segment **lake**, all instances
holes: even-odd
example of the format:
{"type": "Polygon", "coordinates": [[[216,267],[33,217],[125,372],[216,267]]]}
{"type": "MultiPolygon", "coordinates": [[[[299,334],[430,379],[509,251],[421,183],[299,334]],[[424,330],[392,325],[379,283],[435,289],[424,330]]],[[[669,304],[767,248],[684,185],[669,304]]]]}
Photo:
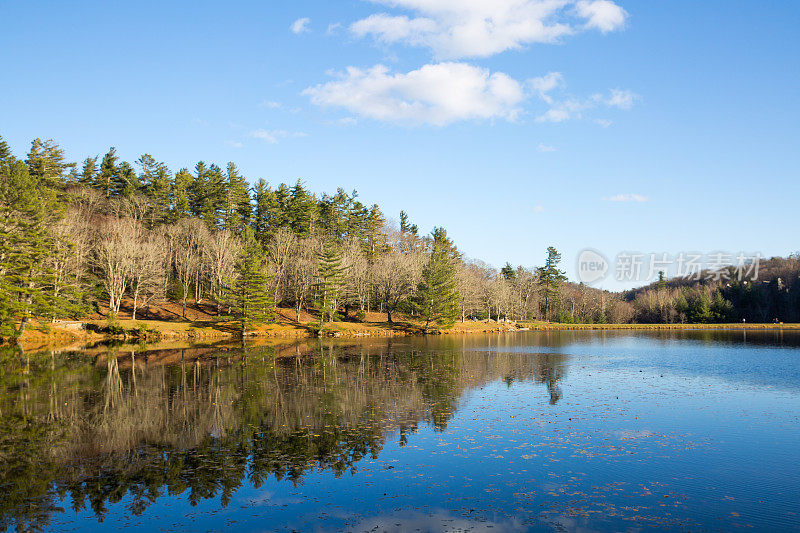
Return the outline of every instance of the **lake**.
{"type": "Polygon", "coordinates": [[[669,332],[543,332],[415,338],[304,341],[279,346],[100,347],[79,351],[26,353],[6,348],[0,355],[0,529],[61,531],[114,529],[284,531],[479,531],[800,530],[800,335],[789,331],[695,331],[669,332]]]}

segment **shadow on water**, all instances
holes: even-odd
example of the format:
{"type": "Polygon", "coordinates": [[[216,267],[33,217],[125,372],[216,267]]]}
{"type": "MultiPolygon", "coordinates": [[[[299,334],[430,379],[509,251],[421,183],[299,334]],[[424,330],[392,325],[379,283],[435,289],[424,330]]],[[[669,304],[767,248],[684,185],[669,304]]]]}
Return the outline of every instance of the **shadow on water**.
{"type": "Polygon", "coordinates": [[[364,457],[377,457],[388,438],[397,438],[401,445],[422,423],[444,432],[464,393],[494,381],[544,383],[554,404],[562,396],[558,385],[567,362],[564,355],[491,354],[467,350],[475,341],[463,338],[300,342],[283,346],[206,346],[148,350],[146,346],[110,346],[83,352],[25,354],[17,349],[0,350],[0,529],[36,530],[46,528],[55,513],[89,509],[102,521],[111,505],[125,500],[130,514],[139,515],[161,496],[182,497],[195,506],[203,499],[217,498],[227,506],[236,490],[246,484],[259,488],[270,478],[296,484],[314,470],[330,471],[337,476],[357,472],[356,464],[364,457]]]}

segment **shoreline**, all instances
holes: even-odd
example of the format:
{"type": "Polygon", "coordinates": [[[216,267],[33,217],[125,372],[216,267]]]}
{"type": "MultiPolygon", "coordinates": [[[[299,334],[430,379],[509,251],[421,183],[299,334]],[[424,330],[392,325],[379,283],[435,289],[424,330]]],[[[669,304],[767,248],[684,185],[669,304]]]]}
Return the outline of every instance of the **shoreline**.
{"type": "MultiPolygon", "coordinates": [[[[238,323],[233,321],[210,321],[180,322],[145,320],[123,320],[118,322],[115,332],[103,331],[108,323],[97,320],[89,320],[35,326],[28,329],[19,341],[19,345],[25,350],[33,351],[113,341],[150,343],[157,342],[175,342],[210,343],[241,338],[238,323]]],[[[459,335],[537,331],[668,331],[719,330],[758,331],[775,330],[800,331],[800,324],[768,323],[686,324],[574,324],[543,322],[498,322],[485,320],[458,322],[450,329],[433,329],[429,335],[459,335]]],[[[303,339],[316,337],[343,338],[423,336],[422,325],[411,321],[391,322],[334,322],[322,333],[317,332],[315,323],[277,323],[257,326],[246,335],[246,339],[271,339],[280,340],[303,339]]]]}

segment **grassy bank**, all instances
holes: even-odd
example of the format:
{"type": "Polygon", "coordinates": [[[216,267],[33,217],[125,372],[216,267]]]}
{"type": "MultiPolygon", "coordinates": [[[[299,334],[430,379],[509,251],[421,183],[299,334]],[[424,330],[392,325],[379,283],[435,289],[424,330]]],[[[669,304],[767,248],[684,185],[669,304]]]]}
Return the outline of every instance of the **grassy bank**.
{"type": "MultiPolygon", "coordinates": [[[[34,322],[25,332],[20,343],[26,349],[34,350],[52,346],[82,345],[111,339],[154,342],[190,341],[195,343],[212,342],[239,337],[240,326],[239,321],[220,319],[208,316],[198,316],[193,320],[135,320],[125,319],[112,321],[96,318],[81,321],[51,324],[34,322]]],[[[409,317],[399,316],[391,324],[384,313],[368,313],[364,320],[337,322],[325,325],[322,331],[312,316],[303,313],[298,318],[293,310],[280,309],[275,323],[254,326],[247,337],[287,339],[309,337],[318,335],[337,337],[378,337],[420,335],[423,331],[423,324],[409,317]]],[[[775,329],[800,330],[800,324],[765,324],[745,323],[723,324],[567,324],[535,321],[505,322],[467,320],[456,324],[450,329],[434,330],[434,334],[467,334],[524,331],[595,330],[717,330],[721,329],[754,330],[775,329]]]]}

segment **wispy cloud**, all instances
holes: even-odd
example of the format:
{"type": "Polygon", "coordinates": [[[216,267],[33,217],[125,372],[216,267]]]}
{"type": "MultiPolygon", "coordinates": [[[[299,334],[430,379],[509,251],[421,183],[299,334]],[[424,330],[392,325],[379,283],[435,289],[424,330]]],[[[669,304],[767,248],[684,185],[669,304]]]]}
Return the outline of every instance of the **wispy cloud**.
{"type": "Polygon", "coordinates": [[[300,132],[290,132],[285,130],[273,129],[275,130],[257,129],[250,132],[248,136],[259,139],[271,144],[275,144],[284,139],[306,137],[307,134],[300,132]]]}
{"type": "Polygon", "coordinates": [[[228,146],[235,148],[242,148],[244,144],[238,141],[226,140],[225,143],[228,146]]]}
{"type": "MultiPolygon", "coordinates": [[[[589,110],[603,107],[624,110],[630,110],[641,97],[629,90],[613,89],[605,93],[596,93],[587,98],[577,98],[572,96],[554,97],[552,93],[564,87],[563,77],[558,73],[550,73],[543,77],[529,80],[528,84],[539,98],[549,106],[547,110],[536,117],[536,122],[552,122],[557,123],[572,119],[582,118],[584,112],[589,110]]],[[[605,127],[610,126],[610,121],[595,121],[605,127]]]]}
{"type": "Polygon", "coordinates": [[[536,149],[540,152],[546,153],[555,152],[556,148],[551,145],[546,145],[542,143],[540,143],[536,149]]]}
{"type": "Polygon", "coordinates": [[[528,84],[535,93],[545,102],[552,105],[553,100],[549,93],[558,87],[563,84],[563,75],[559,72],[550,72],[546,75],[528,80],[528,84]]]}
{"type": "Polygon", "coordinates": [[[592,97],[595,102],[611,107],[626,110],[630,110],[640,98],[638,95],[628,90],[612,89],[608,95],[597,94],[592,97]]]}
{"type": "Polygon", "coordinates": [[[265,100],[258,104],[258,107],[268,109],[277,109],[282,107],[282,104],[278,102],[274,101],[265,100]]]}
{"type": "Polygon", "coordinates": [[[642,195],[630,193],[624,194],[618,194],[604,199],[613,202],[645,202],[650,199],[642,195]]]}
{"type": "Polygon", "coordinates": [[[538,204],[533,207],[533,212],[536,213],[541,213],[545,211],[545,209],[542,205],[538,204]]]}
{"type": "Polygon", "coordinates": [[[294,34],[298,34],[305,33],[310,31],[309,27],[310,19],[306,17],[304,17],[296,20],[291,24],[290,29],[294,34]]]}
{"type": "Polygon", "coordinates": [[[613,122],[611,120],[607,119],[596,119],[595,118],[594,123],[599,125],[604,128],[607,128],[611,126],[613,122]]]}

